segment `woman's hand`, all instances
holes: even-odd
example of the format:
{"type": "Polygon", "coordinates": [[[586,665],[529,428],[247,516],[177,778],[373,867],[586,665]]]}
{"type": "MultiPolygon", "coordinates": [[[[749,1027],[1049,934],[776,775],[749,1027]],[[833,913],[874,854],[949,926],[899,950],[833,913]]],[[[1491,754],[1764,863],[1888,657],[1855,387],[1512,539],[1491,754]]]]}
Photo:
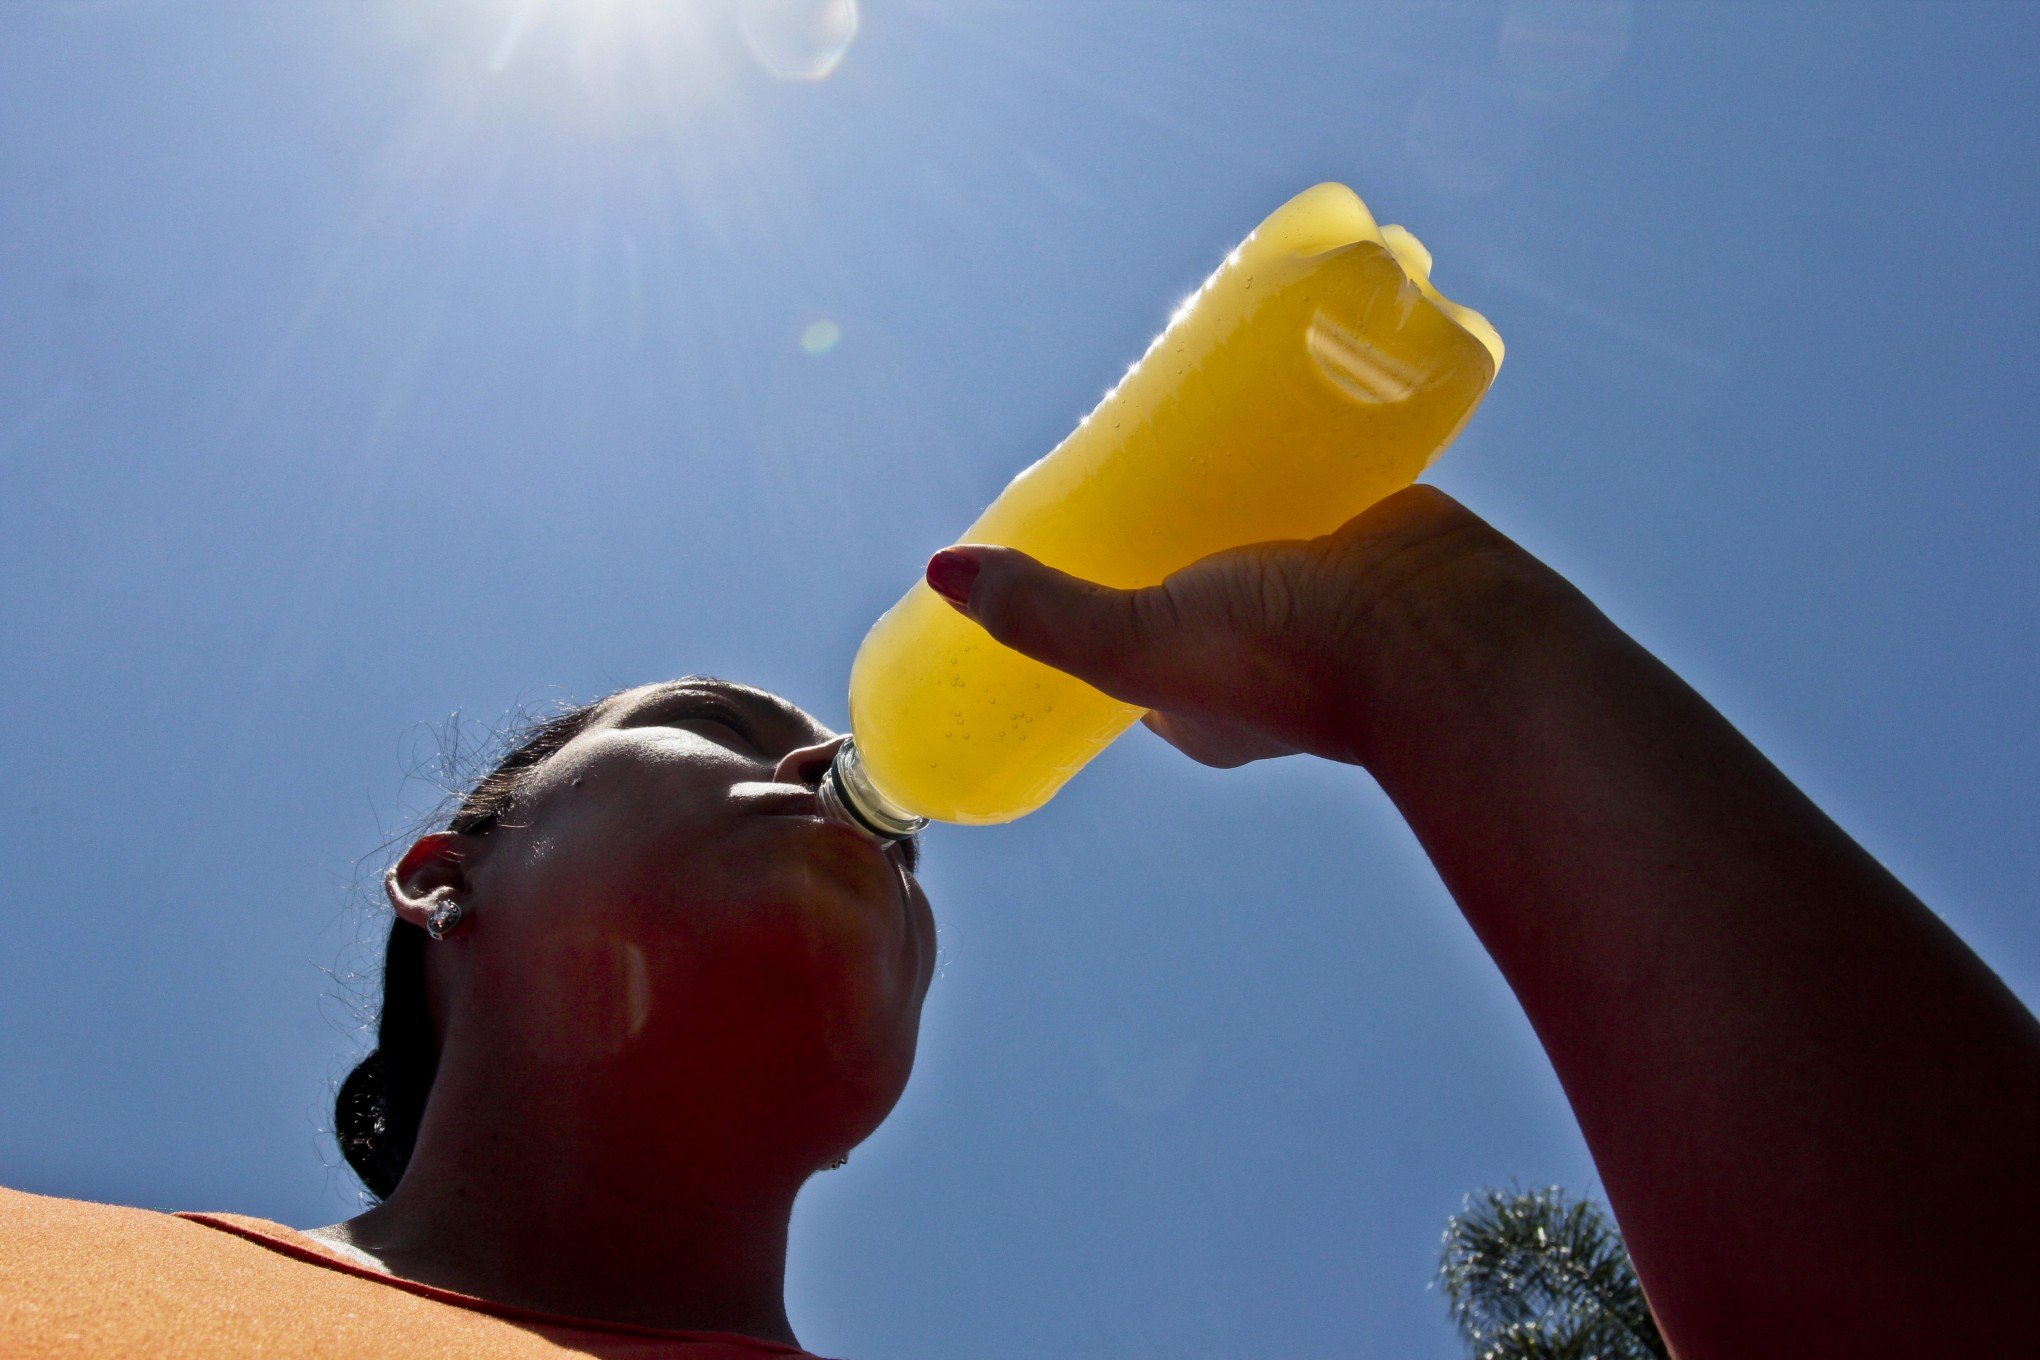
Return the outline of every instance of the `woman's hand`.
{"type": "Polygon", "coordinates": [[[1570,1099],[1664,1335],[1683,1358],[2007,1355],[2030,1341],[2031,1224],[2040,1213],[2040,1025],[1974,954],[1685,685],[1554,573],[1440,493],[1418,487],[1389,498],[1324,538],[1219,552],[1144,590],[1116,591],[1073,579],[1008,549],[970,547],[936,556],[929,582],[1004,643],[1152,711],[1149,726],[1197,759],[1221,766],[1299,750],[1364,764],[1404,815],[1531,1020],[1570,1099]]]}
{"type": "Polygon", "coordinates": [[[1298,751],[1359,764],[1368,760],[1367,694],[1384,651],[1380,638],[1495,609],[1508,584],[1561,588],[1562,582],[1453,499],[1429,487],[1413,487],[1384,500],[1321,538],[1258,544],[1213,554],[1146,589],[1122,591],[1069,576],[1009,547],[965,546],[939,552],[928,567],[929,584],[1001,643],[1088,682],[1114,698],[1149,709],[1146,725],[1197,761],[1224,768],[1298,751]]]}

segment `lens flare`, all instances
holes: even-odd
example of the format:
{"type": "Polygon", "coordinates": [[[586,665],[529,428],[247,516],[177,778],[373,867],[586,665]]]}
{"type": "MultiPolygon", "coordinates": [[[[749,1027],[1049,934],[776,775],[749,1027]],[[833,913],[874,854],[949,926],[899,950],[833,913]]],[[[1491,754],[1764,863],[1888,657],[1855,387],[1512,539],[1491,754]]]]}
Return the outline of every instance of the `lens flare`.
{"type": "Polygon", "coordinates": [[[1497,41],[1500,69],[1527,98],[1555,104],[1580,103],[1621,64],[1628,48],[1632,18],[1629,0],[1514,0],[1507,12],[1497,41]]]}
{"type": "Polygon", "coordinates": [[[811,323],[802,330],[799,343],[802,349],[811,355],[819,356],[834,348],[841,338],[841,328],[835,321],[824,318],[811,323]]]}
{"type": "Polygon", "coordinates": [[[740,15],[742,31],[754,55],[771,74],[783,80],[821,81],[829,76],[842,62],[858,32],[859,14],[855,0],[744,0],[740,15]]]}

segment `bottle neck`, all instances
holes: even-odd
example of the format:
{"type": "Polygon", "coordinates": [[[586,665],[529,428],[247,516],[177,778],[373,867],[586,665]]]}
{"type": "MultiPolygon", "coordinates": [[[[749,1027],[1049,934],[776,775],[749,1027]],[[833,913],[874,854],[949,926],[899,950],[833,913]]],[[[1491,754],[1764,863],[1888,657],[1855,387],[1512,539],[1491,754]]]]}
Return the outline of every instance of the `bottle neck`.
{"type": "Polygon", "coordinates": [[[858,754],[854,738],[842,744],[818,788],[818,799],[825,814],[882,841],[895,841],[917,834],[929,821],[888,800],[871,781],[858,754]]]}

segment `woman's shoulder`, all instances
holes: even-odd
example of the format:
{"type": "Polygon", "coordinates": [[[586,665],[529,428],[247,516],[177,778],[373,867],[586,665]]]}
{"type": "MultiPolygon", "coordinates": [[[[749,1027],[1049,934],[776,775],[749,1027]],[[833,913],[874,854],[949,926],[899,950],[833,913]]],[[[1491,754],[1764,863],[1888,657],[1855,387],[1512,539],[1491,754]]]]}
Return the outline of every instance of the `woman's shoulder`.
{"type": "Polygon", "coordinates": [[[172,1320],[206,1291],[191,1275],[194,1265],[203,1271],[207,1230],[165,1212],[32,1193],[0,1187],[0,1354],[26,1357],[65,1352],[100,1355],[161,1353],[156,1319],[172,1320]]]}
{"type": "Polygon", "coordinates": [[[124,1251],[157,1236],[176,1236],[194,1227],[165,1212],[32,1193],[0,1186],[0,1276],[9,1276],[39,1260],[55,1266],[61,1259],[88,1256],[97,1251],[124,1251]]]}
{"type": "Polygon", "coordinates": [[[261,1352],[307,1358],[421,1360],[486,1354],[493,1360],[556,1360],[562,1348],[602,1360],[808,1360],[801,1353],[763,1342],[723,1335],[669,1333],[528,1313],[392,1277],[362,1266],[310,1235],[268,1220],[224,1213],[171,1213],[0,1189],[0,1355],[12,1360],[55,1355],[175,1355],[186,1360],[218,1360],[261,1352]]]}
{"type": "Polygon", "coordinates": [[[171,1212],[38,1194],[0,1186],[0,1306],[0,1317],[33,1299],[38,1308],[88,1307],[137,1290],[155,1294],[193,1267],[206,1265],[221,1234],[171,1212]]]}

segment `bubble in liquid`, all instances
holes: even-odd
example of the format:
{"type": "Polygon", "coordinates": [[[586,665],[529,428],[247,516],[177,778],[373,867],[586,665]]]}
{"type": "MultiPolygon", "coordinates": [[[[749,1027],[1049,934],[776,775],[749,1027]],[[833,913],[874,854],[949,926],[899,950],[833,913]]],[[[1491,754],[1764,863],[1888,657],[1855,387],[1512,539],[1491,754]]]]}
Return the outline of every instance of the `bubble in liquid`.
{"type": "Polygon", "coordinates": [[[820,81],[837,69],[855,38],[860,23],[856,0],[744,0],[740,13],[742,32],[755,57],[773,75],[784,80],[820,81]]]}
{"type": "Polygon", "coordinates": [[[841,327],[831,320],[822,319],[811,323],[804,328],[800,337],[800,346],[810,355],[821,355],[833,348],[841,340],[841,327]]]}

